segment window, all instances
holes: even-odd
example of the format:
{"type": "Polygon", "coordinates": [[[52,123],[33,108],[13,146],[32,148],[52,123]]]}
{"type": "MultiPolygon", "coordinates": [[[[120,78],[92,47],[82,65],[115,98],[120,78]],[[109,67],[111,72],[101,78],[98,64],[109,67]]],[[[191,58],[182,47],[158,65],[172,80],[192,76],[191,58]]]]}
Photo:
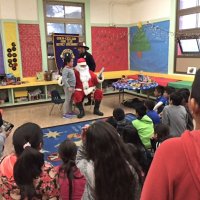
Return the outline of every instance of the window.
{"type": "Polygon", "coordinates": [[[200,58],[200,42],[199,44],[200,38],[200,0],[177,0],[177,7],[176,28],[176,36],[175,40],[176,44],[175,53],[175,70],[173,71],[180,73],[186,73],[187,71],[187,67],[191,67],[188,65],[194,61],[194,59],[200,58]],[[186,62],[187,64],[188,66],[186,66],[186,62]]]}
{"type": "MultiPolygon", "coordinates": [[[[79,34],[80,36],[79,40],[81,41],[85,41],[85,21],[84,4],[82,3],[75,3],[63,1],[44,0],[44,13],[45,17],[46,33],[47,49],[48,59],[51,59],[55,57],[51,55],[53,51],[52,38],[52,33],[62,33],[75,34],[79,34]]],[[[48,62],[48,64],[53,62],[48,62]]]]}

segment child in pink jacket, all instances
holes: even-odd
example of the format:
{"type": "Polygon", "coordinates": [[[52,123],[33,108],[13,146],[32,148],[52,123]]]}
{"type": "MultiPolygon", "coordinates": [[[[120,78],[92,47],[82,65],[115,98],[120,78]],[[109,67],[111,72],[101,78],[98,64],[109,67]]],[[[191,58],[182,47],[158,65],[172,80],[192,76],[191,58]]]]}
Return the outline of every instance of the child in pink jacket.
{"type": "Polygon", "coordinates": [[[64,140],[60,145],[58,151],[59,155],[62,160],[63,163],[59,167],[59,176],[60,194],[60,198],[63,200],[81,200],[84,190],[85,186],[85,182],[86,182],[84,177],[76,166],[75,161],[77,150],[75,143],[69,140],[64,140]]]}

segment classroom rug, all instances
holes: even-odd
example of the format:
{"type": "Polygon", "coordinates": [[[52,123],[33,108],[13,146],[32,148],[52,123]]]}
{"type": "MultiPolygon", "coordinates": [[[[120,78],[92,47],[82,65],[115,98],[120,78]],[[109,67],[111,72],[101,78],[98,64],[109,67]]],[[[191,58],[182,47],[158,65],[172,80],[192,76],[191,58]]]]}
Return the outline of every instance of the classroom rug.
{"type": "MultiPolygon", "coordinates": [[[[80,135],[82,127],[87,124],[91,124],[98,120],[102,120],[104,121],[109,117],[105,117],[103,118],[99,118],[95,120],[90,120],[79,122],[68,124],[50,127],[45,128],[41,129],[43,130],[43,135],[44,143],[42,151],[44,153],[45,159],[45,160],[49,162],[55,166],[60,165],[61,162],[59,158],[57,153],[59,145],[62,141],[68,138],[69,139],[73,140],[76,144],[78,146],[80,145],[81,141],[81,135],[80,135]]],[[[126,118],[128,121],[132,121],[137,118],[132,114],[126,114],[126,118]]]]}

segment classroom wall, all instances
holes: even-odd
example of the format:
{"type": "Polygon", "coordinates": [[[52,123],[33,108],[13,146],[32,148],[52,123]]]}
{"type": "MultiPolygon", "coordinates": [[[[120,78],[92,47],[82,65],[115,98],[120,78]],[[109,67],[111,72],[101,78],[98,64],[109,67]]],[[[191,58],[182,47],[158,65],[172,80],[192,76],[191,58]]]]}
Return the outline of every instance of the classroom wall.
{"type": "Polygon", "coordinates": [[[123,1],[120,3],[116,2],[112,3],[112,1],[107,0],[92,0],[90,1],[91,11],[91,23],[92,25],[96,24],[113,25],[128,25],[130,24],[129,9],[130,4],[129,6],[127,3],[123,3],[123,1]]]}
{"type": "MultiPolygon", "coordinates": [[[[131,26],[137,25],[138,21],[144,22],[148,21],[152,22],[156,21],[157,22],[165,20],[169,20],[171,16],[171,2],[174,0],[147,0],[149,1],[141,0],[133,0],[133,3],[127,0],[122,0],[119,2],[111,3],[111,0],[72,0],[75,2],[84,2],[87,4],[86,9],[86,13],[87,17],[86,21],[87,31],[87,36],[86,41],[91,50],[93,46],[97,46],[93,44],[99,39],[97,38],[92,39],[91,34],[91,30],[97,27],[106,32],[107,28],[109,33],[109,27],[116,29],[116,33],[120,33],[119,28],[127,28],[131,26]]],[[[42,53],[42,69],[46,68],[46,54],[45,37],[43,24],[41,23],[43,20],[43,15],[41,7],[42,3],[42,0],[28,0],[28,4],[26,0],[0,0],[0,20],[17,20],[15,23],[25,25],[36,24],[35,30],[39,30],[39,33],[34,32],[37,36],[39,34],[41,39],[40,46],[42,53]]],[[[117,50],[114,47],[110,50],[111,54],[117,50]]],[[[127,31],[126,39],[129,40],[129,31],[127,31]]],[[[168,67],[168,69],[172,67],[170,62],[168,67]]],[[[36,55],[41,51],[37,49],[36,55]]],[[[118,38],[122,37],[121,35],[117,35],[118,38]]],[[[169,55],[170,59],[173,60],[171,55],[169,55]]],[[[23,73],[24,74],[29,74],[31,72],[23,73]]],[[[128,66],[124,68],[124,69],[128,69],[128,66]]],[[[24,54],[21,56],[25,58],[24,54]]],[[[107,54],[102,57],[108,56],[107,54]]],[[[19,38],[22,38],[19,34],[19,38]]],[[[35,73],[33,71],[31,74],[35,73]]]]}
{"type": "Polygon", "coordinates": [[[129,20],[131,24],[140,21],[144,22],[147,21],[155,20],[165,18],[170,18],[171,12],[171,0],[136,0],[130,7],[130,16],[129,20]]]}

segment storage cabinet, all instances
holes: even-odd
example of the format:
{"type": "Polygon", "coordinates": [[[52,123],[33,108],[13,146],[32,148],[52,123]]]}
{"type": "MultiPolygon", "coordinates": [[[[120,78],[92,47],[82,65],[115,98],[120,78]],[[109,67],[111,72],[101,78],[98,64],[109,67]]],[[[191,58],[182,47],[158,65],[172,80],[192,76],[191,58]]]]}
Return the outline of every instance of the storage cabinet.
{"type": "Polygon", "coordinates": [[[62,91],[62,87],[61,87],[57,85],[57,81],[39,81],[37,82],[32,82],[18,85],[14,85],[0,86],[0,107],[14,106],[19,105],[37,103],[42,102],[46,102],[51,100],[50,96],[51,90],[56,89],[60,89],[62,94],[63,93],[62,91]]]}

